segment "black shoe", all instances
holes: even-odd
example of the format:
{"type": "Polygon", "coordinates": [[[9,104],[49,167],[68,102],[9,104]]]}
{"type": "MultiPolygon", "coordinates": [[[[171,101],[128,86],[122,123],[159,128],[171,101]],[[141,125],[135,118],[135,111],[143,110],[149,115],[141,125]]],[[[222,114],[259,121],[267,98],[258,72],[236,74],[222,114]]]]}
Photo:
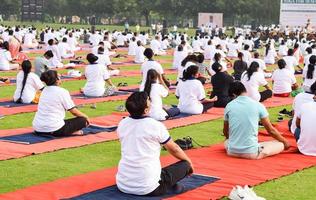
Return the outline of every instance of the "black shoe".
{"type": "Polygon", "coordinates": [[[258,124],[259,128],[264,128],[263,124],[260,122],[258,124]]]}
{"type": "Polygon", "coordinates": [[[281,110],[278,114],[280,115],[278,116],[284,116],[288,114],[288,111],[285,109],[281,110]]]}
{"type": "Polygon", "coordinates": [[[281,122],[285,119],[282,117],[278,117],[278,120],[276,121],[281,122]]]}

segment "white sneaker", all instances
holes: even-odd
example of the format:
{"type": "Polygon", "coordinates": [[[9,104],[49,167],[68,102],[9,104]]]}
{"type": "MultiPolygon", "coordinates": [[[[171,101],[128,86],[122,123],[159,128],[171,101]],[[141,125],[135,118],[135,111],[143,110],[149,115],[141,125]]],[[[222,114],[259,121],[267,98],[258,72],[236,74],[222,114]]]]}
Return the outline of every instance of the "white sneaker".
{"type": "Polygon", "coordinates": [[[231,191],[229,196],[227,197],[231,200],[254,200],[256,199],[252,199],[248,193],[240,186],[235,186],[237,187],[234,187],[232,191],[231,191]]]}
{"type": "Polygon", "coordinates": [[[257,196],[258,195],[254,192],[253,188],[249,188],[249,187],[247,184],[245,187],[244,185],[244,190],[248,195],[249,196],[254,200],[265,200],[265,198],[257,196]]]}
{"type": "Polygon", "coordinates": [[[81,77],[82,75],[80,71],[76,70],[72,70],[68,71],[68,76],[75,78],[81,77]]]}

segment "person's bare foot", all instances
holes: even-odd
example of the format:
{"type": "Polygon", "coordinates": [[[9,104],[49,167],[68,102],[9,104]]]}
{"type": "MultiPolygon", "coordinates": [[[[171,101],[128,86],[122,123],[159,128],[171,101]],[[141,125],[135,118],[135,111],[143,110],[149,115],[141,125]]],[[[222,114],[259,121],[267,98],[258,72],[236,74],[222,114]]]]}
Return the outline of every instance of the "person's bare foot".
{"type": "Polygon", "coordinates": [[[81,130],[76,132],[75,132],[71,135],[76,136],[83,136],[84,134],[85,133],[81,130]]]}

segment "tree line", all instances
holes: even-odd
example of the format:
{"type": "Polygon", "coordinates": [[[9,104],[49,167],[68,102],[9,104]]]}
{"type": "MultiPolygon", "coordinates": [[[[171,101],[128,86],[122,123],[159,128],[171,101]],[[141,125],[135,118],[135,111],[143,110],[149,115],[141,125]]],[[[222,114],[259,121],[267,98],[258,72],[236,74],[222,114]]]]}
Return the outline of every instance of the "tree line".
{"type": "MultiPolygon", "coordinates": [[[[128,21],[131,25],[139,23],[149,25],[158,21],[166,20],[169,24],[184,25],[191,20],[196,24],[199,12],[209,12],[224,13],[224,21],[226,25],[257,24],[265,24],[278,23],[279,19],[280,4],[280,0],[45,0],[44,5],[45,21],[54,22],[66,22],[59,19],[69,18],[72,16],[79,16],[82,23],[89,23],[90,16],[95,16],[97,23],[101,23],[101,19],[106,19],[107,23],[115,23],[128,21]]],[[[2,0],[0,7],[0,13],[4,19],[8,19],[11,15],[15,15],[19,19],[21,12],[21,0],[2,0]]]]}

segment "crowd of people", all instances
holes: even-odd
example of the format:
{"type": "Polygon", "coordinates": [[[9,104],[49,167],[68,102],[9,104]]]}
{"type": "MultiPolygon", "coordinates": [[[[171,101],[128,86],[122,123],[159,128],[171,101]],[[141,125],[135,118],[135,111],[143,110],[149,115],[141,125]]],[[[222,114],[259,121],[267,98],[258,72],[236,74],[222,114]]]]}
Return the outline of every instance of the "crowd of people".
{"type": "MultiPolygon", "coordinates": [[[[191,37],[187,33],[175,32],[165,35],[158,31],[153,35],[143,32],[94,30],[61,28],[56,30],[48,27],[42,30],[31,27],[10,27],[0,26],[0,71],[19,70],[16,79],[16,90],[14,94],[14,102],[23,104],[38,103],[38,109],[33,121],[33,128],[37,134],[51,134],[57,137],[82,134],[81,130],[90,124],[89,117],[77,109],[68,91],[60,87],[61,77],[55,69],[65,67],[63,60],[70,59],[75,62],[79,60],[76,56],[77,52],[83,50],[88,52],[86,58],[88,62],[83,75],[86,79],[86,84],[80,91],[87,97],[101,97],[111,95],[117,89],[110,78],[120,74],[119,70],[112,66],[111,58],[121,56],[115,49],[126,48],[129,56],[140,66],[142,77],[138,92],[133,93],[126,101],[126,108],[130,115],[121,121],[117,131],[121,144],[122,155],[117,174],[117,185],[121,191],[129,194],[157,196],[165,193],[170,188],[181,189],[177,182],[194,172],[194,164],[186,154],[172,140],[166,128],[161,122],[182,113],[196,115],[212,111],[213,107],[225,108],[223,131],[226,140],[225,145],[228,156],[249,159],[260,159],[278,154],[290,147],[289,142],[270,123],[268,110],[259,102],[264,102],[273,97],[284,97],[295,96],[289,129],[296,138],[299,151],[304,154],[316,156],[316,135],[313,129],[313,121],[316,121],[316,60],[316,41],[312,39],[303,31],[290,31],[287,26],[283,31],[276,26],[272,29],[263,27],[255,34],[248,30],[236,29],[234,34],[226,35],[225,29],[201,30],[191,37]],[[172,69],[178,71],[175,95],[178,100],[178,107],[163,106],[163,99],[170,94],[169,87],[174,84],[166,78],[163,67],[155,60],[156,56],[165,55],[173,49],[173,58],[172,69]],[[162,169],[159,161],[161,144],[180,162],[162,169]],[[258,135],[259,124],[263,125],[274,140],[266,142],[259,142],[258,135]],[[35,59],[33,67],[25,52],[43,48],[45,54],[35,59]],[[213,85],[211,94],[206,94],[204,86],[209,84],[213,85]],[[64,120],[66,111],[70,112],[75,118],[64,120]],[[303,75],[303,85],[298,84],[296,75],[303,75]],[[268,67],[277,63],[277,69],[273,70],[268,67]],[[261,39],[263,32],[267,35],[265,39],[261,39]],[[270,35],[269,31],[278,33],[270,35]]],[[[5,82],[8,78],[0,76],[0,81],[5,82]]]]}

